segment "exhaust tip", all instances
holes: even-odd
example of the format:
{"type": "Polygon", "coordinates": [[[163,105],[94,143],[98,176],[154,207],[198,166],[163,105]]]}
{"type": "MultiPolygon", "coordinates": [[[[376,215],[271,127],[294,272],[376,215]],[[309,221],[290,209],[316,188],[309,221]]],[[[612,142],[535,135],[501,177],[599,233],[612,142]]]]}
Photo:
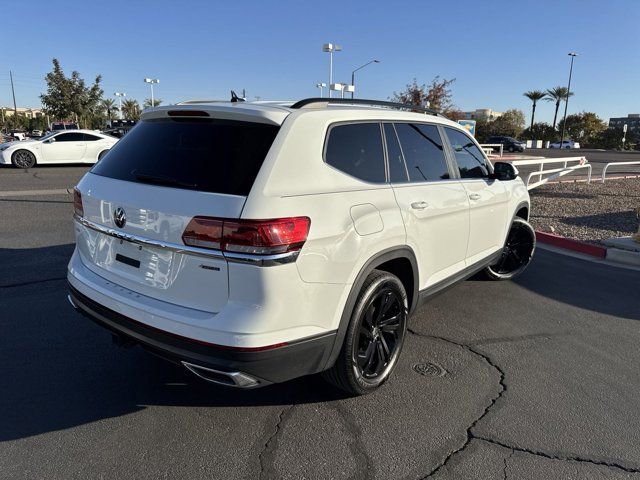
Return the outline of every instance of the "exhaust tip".
{"type": "Polygon", "coordinates": [[[197,376],[209,382],[222,385],[239,388],[251,388],[259,386],[260,382],[256,379],[242,372],[226,372],[182,361],[183,366],[197,376]]]}

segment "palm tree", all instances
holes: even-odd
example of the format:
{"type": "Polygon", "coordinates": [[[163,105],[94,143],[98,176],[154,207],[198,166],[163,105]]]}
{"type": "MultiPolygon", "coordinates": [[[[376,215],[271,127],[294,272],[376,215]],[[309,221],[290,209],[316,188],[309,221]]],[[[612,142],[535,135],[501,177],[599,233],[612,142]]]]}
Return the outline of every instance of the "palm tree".
{"type": "Polygon", "coordinates": [[[130,120],[138,120],[140,115],[140,107],[137,100],[132,99],[128,99],[123,101],[122,108],[122,113],[124,118],[130,120]]]}
{"type": "Polygon", "coordinates": [[[533,128],[537,101],[539,101],[547,96],[546,92],[535,90],[532,91],[526,91],[523,95],[532,101],[532,106],[531,129],[533,128]]]}
{"type": "Polygon", "coordinates": [[[151,99],[148,98],[144,100],[143,106],[145,109],[148,108],[154,107],[159,105],[162,103],[162,99],[154,99],[153,101],[153,105],[151,99]]]}
{"type": "Polygon", "coordinates": [[[115,105],[115,101],[112,99],[103,99],[100,104],[102,111],[106,111],[108,119],[110,122],[112,119],[112,112],[116,112],[120,109],[115,105]]]}
{"type": "Polygon", "coordinates": [[[558,86],[553,88],[546,91],[547,98],[544,100],[555,102],[555,110],[553,124],[552,126],[555,130],[557,120],[557,116],[561,101],[566,101],[568,96],[572,96],[573,92],[569,94],[567,87],[558,86]]]}

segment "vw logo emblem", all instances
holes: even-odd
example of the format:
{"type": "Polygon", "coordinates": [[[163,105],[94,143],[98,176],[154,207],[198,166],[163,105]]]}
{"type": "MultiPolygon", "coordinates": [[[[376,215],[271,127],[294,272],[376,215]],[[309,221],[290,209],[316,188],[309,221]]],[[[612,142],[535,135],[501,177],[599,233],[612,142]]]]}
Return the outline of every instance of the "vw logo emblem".
{"type": "Polygon", "coordinates": [[[115,225],[119,228],[123,228],[125,226],[126,222],[126,215],[124,209],[120,207],[118,207],[114,212],[113,216],[115,225]]]}

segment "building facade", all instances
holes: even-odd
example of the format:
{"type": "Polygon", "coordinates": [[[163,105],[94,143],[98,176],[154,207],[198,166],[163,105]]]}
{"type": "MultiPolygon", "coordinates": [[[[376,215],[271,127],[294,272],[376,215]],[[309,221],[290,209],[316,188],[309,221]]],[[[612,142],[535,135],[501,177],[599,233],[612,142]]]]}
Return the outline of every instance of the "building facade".
{"type": "Polygon", "coordinates": [[[627,117],[620,117],[610,118],[609,123],[609,128],[618,128],[622,129],[626,123],[628,131],[636,133],[640,133],[640,114],[628,114],[627,117]]]}
{"type": "Polygon", "coordinates": [[[494,120],[504,114],[502,112],[498,112],[493,110],[489,108],[483,108],[481,109],[477,109],[473,111],[463,112],[465,116],[465,119],[470,120],[494,120]]]}
{"type": "MultiPolygon", "coordinates": [[[[45,115],[40,108],[17,107],[17,114],[23,116],[30,119],[39,117],[45,115]]],[[[0,107],[0,112],[2,119],[13,116],[15,113],[14,107],[0,107]]]]}

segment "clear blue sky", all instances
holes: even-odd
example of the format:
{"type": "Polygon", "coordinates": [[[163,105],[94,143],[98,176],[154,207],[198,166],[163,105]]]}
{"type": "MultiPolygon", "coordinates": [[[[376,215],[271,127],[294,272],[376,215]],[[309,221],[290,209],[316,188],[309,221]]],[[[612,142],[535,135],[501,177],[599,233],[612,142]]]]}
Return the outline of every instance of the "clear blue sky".
{"type": "MultiPolygon", "coordinates": [[[[2,32],[3,58],[0,74],[0,105],[12,105],[8,70],[13,70],[18,106],[39,106],[39,95],[45,88],[43,77],[51,68],[51,57],[58,57],[66,73],[76,70],[88,81],[100,72],[106,97],[119,90],[142,102],[150,93],[142,79],[147,75],[161,79],[155,94],[167,103],[193,98],[228,98],[230,89],[246,89],[249,97],[259,96],[265,99],[295,99],[317,95],[316,82],[328,82],[328,56],[320,50],[324,42],[340,43],[345,50],[335,55],[335,81],[349,81],[351,70],[375,57],[382,61],[358,72],[356,81],[360,97],[386,99],[414,78],[427,83],[436,75],[457,80],[453,87],[454,101],[463,110],[487,107],[500,111],[516,107],[530,115],[530,104],[522,95],[523,91],[567,84],[570,50],[580,54],[575,63],[570,112],[590,110],[605,118],[640,112],[640,0],[498,1],[352,1],[335,3],[312,1],[151,1],[61,2],[0,0],[6,15],[2,32]]],[[[553,114],[552,103],[541,103],[536,119],[550,122],[553,114]]]]}

